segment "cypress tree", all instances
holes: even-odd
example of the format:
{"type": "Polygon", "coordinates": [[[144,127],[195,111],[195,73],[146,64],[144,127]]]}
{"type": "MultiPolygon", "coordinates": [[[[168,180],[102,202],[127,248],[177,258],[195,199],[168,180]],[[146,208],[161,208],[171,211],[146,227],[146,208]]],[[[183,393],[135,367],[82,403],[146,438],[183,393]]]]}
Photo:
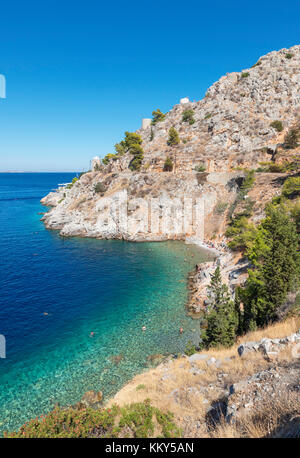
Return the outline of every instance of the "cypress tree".
{"type": "Polygon", "coordinates": [[[206,321],[207,326],[202,335],[202,341],[200,345],[202,348],[206,348],[222,346],[228,347],[232,345],[235,341],[238,324],[238,317],[236,311],[234,302],[230,298],[228,288],[222,281],[219,265],[212,276],[210,285],[208,289],[208,294],[212,302],[207,312],[206,321]]]}

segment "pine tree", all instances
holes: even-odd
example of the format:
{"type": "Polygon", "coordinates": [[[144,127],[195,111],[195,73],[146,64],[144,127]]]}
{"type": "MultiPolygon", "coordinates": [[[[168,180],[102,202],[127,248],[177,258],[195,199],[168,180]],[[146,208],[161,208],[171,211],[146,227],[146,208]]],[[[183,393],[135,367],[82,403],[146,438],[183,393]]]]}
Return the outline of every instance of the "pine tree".
{"type": "Polygon", "coordinates": [[[235,342],[237,327],[238,329],[238,317],[236,311],[234,302],[230,298],[228,288],[222,281],[220,267],[217,267],[211,279],[208,294],[212,302],[208,311],[207,312],[206,320],[207,326],[202,335],[202,341],[200,345],[202,348],[206,348],[222,346],[229,347],[235,342]]]}
{"type": "Polygon", "coordinates": [[[156,124],[156,123],[164,120],[165,118],[165,114],[160,111],[162,110],[158,109],[152,112],[153,119],[152,120],[152,124],[156,124]]]}
{"type": "Polygon", "coordinates": [[[174,146],[178,144],[179,144],[180,140],[179,135],[175,128],[173,127],[172,126],[169,130],[169,137],[167,143],[170,146],[174,146]]]}
{"type": "Polygon", "coordinates": [[[115,145],[115,150],[116,148],[117,155],[121,156],[127,153],[133,154],[133,158],[130,163],[129,167],[132,171],[140,169],[144,155],[143,147],[141,146],[142,142],[142,137],[138,134],[126,131],[124,140],[123,140],[115,145]]]}
{"type": "Polygon", "coordinates": [[[279,309],[286,299],[288,293],[296,284],[299,273],[298,237],[295,223],[291,219],[286,210],[282,205],[277,207],[270,205],[266,210],[266,217],[261,224],[258,231],[257,240],[251,250],[250,257],[256,266],[254,270],[250,271],[246,286],[242,293],[244,305],[244,331],[252,330],[254,326],[263,326],[275,320],[276,320],[279,309]]]}

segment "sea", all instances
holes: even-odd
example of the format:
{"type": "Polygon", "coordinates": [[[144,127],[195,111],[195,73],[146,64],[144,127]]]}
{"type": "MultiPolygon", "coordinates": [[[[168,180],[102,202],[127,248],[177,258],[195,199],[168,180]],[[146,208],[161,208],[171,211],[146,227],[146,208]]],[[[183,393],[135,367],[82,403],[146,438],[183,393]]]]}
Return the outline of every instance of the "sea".
{"type": "Polygon", "coordinates": [[[188,316],[186,310],[188,296],[187,277],[196,264],[209,260],[207,253],[195,246],[176,241],[135,243],[117,240],[101,240],[75,237],[69,238],[60,237],[58,231],[46,230],[41,219],[42,213],[50,210],[40,204],[40,199],[60,184],[70,182],[76,173],[0,173],[0,346],[0,433],[16,430],[27,421],[50,411],[58,404],[63,407],[75,404],[89,390],[102,391],[106,401],[134,376],[150,367],[153,361],[158,360],[154,355],[180,354],[189,342],[197,344],[199,340],[199,322],[188,316]],[[181,326],[184,334],[178,333],[181,326]]]}

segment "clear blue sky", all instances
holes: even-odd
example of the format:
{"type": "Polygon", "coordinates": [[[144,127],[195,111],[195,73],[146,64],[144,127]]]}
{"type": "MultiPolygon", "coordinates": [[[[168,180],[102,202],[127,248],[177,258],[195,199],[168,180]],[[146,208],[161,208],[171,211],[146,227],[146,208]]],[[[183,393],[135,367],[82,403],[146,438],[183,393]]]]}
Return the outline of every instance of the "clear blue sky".
{"type": "Polygon", "coordinates": [[[294,1],[200,1],[155,0],[103,1],[16,1],[1,4],[0,49],[0,73],[5,75],[7,82],[7,99],[0,99],[0,170],[55,171],[80,171],[88,168],[90,158],[96,155],[102,156],[113,151],[113,145],[120,140],[126,130],[132,131],[140,127],[142,117],[151,117],[151,113],[156,107],[166,112],[184,96],[199,100],[211,84],[226,72],[239,71],[252,65],[262,55],[268,52],[300,43],[300,1],[294,1]]]}

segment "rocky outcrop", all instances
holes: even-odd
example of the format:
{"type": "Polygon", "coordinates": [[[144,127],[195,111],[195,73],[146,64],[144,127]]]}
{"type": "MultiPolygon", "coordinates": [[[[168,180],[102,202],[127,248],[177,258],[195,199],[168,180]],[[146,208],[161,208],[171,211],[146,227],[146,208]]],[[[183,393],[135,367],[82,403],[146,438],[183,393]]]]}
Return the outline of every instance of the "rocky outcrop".
{"type": "Polygon", "coordinates": [[[150,240],[155,241],[173,239],[185,240],[189,236],[200,240],[204,238],[206,220],[210,219],[215,204],[223,198],[229,202],[234,200],[237,188],[235,178],[241,175],[240,171],[230,174],[212,174],[207,177],[199,173],[178,174],[166,173],[133,173],[127,171],[122,173],[112,173],[94,172],[86,173],[68,189],[59,192],[59,197],[55,200],[52,192],[41,201],[45,205],[57,205],[42,218],[47,228],[60,230],[61,235],[66,236],[79,235],[88,237],[107,238],[120,238],[137,241],[150,240]]]}

